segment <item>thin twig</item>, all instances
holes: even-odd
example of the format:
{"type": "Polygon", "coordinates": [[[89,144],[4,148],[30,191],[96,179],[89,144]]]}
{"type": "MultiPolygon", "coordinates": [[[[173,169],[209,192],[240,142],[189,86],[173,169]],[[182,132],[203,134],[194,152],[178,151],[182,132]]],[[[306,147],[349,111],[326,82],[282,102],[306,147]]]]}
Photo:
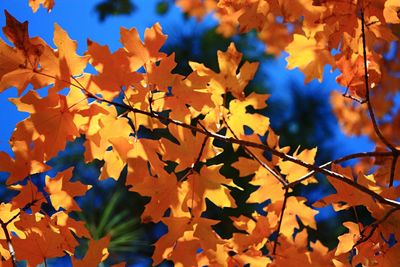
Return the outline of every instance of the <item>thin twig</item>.
{"type": "Polygon", "coordinates": [[[399,150],[385,138],[379,128],[373,109],[370,97],[369,83],[368,70],[367,61],[366,46],[365,27],[365,23],[364,10],[361,10],[361,22],[362,44],[363,51],[364,69],[365,91],[365,99],[367,103],[369,115],[373,124],[373,127],[375,132],[379,138],[393,153],[393,155],[399,153],[399,150]]]}
{"type": "MultiPolygon", "coordinates": [[[[393,155],[392,152],[359,152],[361,153],[356,153],[352,154],[330,161],[319,166],[321,168],[325,168],[331,165],[331,164],[335,164],[349,160],[357,158],[372,157],[390,157],[393,155]]],[[[313,170],[294,181],[286,185],[288,187],[292,187],[300,183],[314,175],[317,172],[313,170]]]]}
{"type": "Polygon", "coordinates": [[[375,231],[379,225],[386,221],[393,213],[399,210],[400,210],[400,208],[392,208],[380,219],[374,222],[370,225],[366,227],[361,231],[360,236],[361,234],[361,239],[358,240],[353,246],[353,248],[369,240],[372,236],[375,231]],[[365,233],[368,228],[372,228],[368,235],[365,235],[365,233]]]}
{"type": "MultiPolygon", "coordinates": [[[[193,163],[189,172],[191,175],[194,171],[198,172],[194,169],[197,167],[201,160],[201,157],[203,153],[205,146],[209,138],[210,137],[206,136],[203,141],[199,152],[197,157],[194,163],[193,163]]],[[[191,205],[190,214],[192,218],[194,217],[193,212],[194,201],[195,189],[195,180],[193,177],[192,184],[192,188],[191,205]]]]}
{"type": "MultiPolygon", "coordinates": [[[[345,98],[348,98],[359,103],[359,104],[363,104],[367,102],[366,99],[360,99],[348,94],[345,93],[341,95],[345,98]]],[[[347,93],[347,90],[346,91],[347,93]]]]}
{"type": "Polygon", "coordinates": [[[288,196],[288,192],[289,188],[286,188],[284,195],[284,198],[282,206],[281,213],[278,225],[276,238],[274,243],[272,255],[276,255],[276,251],[281,228],[284,215],[284,214],[286,207],[287,200],[288,196]]]}
{"type": "Polygon", "coordinates": [[[390,171],[390,174],[389,187],[392,187],[394,182],[396,168],[397,162],[399,156],[400,155],[396,153],[393,157],[390,171]]]}
{"type": "Polygon", "coordinates": [[[11,238],[8,231],[7,227],[8,223],[4,223],[1,218],[0,220],[0,224],[3,231],[5,235],[8,247],[9,252],[10,254],[13,267],[16,267],[16,258],[14,249],[12,243],[11,238]]]}
{"type": "MultiPolygon", "coordinates": [[[[255,160],[264,168],[278,180],[283,186],[287,186],[288,184],[288,182],[284,179],[277,173],[265,163],[260,159],[249,149],[245,146],[242,146],[247,153],[255,160]]],[[[223,121],[226,126],[233,136],[237,139],[239,139],[227,122],[224,116],[223,117],[223,121]]]]}

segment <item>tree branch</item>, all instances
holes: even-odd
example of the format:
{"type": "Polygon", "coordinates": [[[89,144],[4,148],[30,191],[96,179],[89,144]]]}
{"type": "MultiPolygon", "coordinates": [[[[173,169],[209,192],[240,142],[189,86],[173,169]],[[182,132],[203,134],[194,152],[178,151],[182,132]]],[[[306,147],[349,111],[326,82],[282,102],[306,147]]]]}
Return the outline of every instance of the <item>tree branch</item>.
{"type": "MultiPolygon", "coordinates": [[[[186,128],[224,142],[237,144],[246,147],[252,147],[263,150],[268,151],[272,154],[284,160],[290,161],[306,168],[312,171],[327,175],[335,179],[343,182],[355,188],[360,191],[365,193],[376,199],[380,203],[394,207],[400,208],[400,202],[385,198],[377,193],[355,182],[350,178],[322,167],[313,165],[274,149],[270,147],[266,144],[237,139],[219,134],[176,120],[158,114],[154,112],[150,112],[138,109],[125,104],[116,102],[99,97],[93,94],[81,86],[72,85],[84,91],[87,97],[98,101],[107,103],[116,107],[123,108],[132,112],[142,114],[158,120],[162,122],[172,123],[181,127],[186,128]]],[[[49,74],[45,76],[51,77],[49,74]]],[[[58,78],[52,77],[56,80],[58,78]]]]}
{"type": "MultiPolygon", "coordinates": [[[[242,146],[247,153],[264,168],[270,173],[285,187],[288,185],[288,182],[284,179],[276,172],[270,167],[260,159],[249,149],[245,146],[242,146]]],[[[223,121],[227,128],[232,134],[236,139],[239,139],[232,129],[228,124],[224,116],[223,117],[223,121]]]]}
{"type": "MultiPolygon", "coordinates": [[[[370,157],[390,157],[392,156],[392,152],[359,152],[361,153],[356,153],[352,154],[330,161],[319,166],[321,168],[325,168],[331,165],[331,164],[335,164],[349,160],[357,158],[370,157]]],[[[298,184],[312,176],[317,172],[313,170],[299,178],[299,179],[288,184],[287,183],[287,187],[292,187],[298,184]]]]}
{"type": "MultiPolygon", "coordinates": [[[[7,222],[6,223],[1,220],[3,219],[0,219],[0,224],[3,231],[5,235],[8,246],[8,249],[10,254],[13,267],[16,267],[16,258],[14,249],[12,243],[11,238],[7,229],[7,226],[9,222],[11,222],[10,220],[7,222]]],[[[18,214],[19,216],[19,213],[18,214]]]]}
{"type": "Polygon", "coordinates": [[[278,242],[278,239],[280,234],[280,230],[281,228],[284,215],[284,212],[286,208],[286,206],[288,195],[288,189],[290,188],[286,188],[284,196],[283,204],[282,205],[281,213],[279,221],[277,231],[277,235],[274,244],[273,248],[272,255],[276,255],[276,251],[278,242]]]}
{"type": "Polygon", "coordinates": [[[393,155],[398,154],[399,154],[399,150],[385,138],[379,128],[373,109],[370,97],[369,83],[368,70],[367,58],[366,49],[365,25],[365,23],[364,10],[361,10],[361,19],[362,45],[363,51],[364,69],[365,91],[365,99],[367,103],[368,109],[369,114],[373,125],[374,130],[378,137],[393,153],[393,155]]]}
{"type": "Polygon", "coordinates": [[[367,241],[371,238],[378,226],[384,222],[395,212],[399,210],[400,210],[400,208],[392,208],[380,219],[374,222],[370,225],[366,227],[361,231],[360,236],[361,234],[361,239],[358,240],[353,246],[353,248],[367,241]],[[366,236],[365,234],[366,230],[370,227],[372,228],[370,232],[366,236]]]}
{"type": "Polygon", "coordinates": [[[399,154],[396,153],[393,157],[390,171],[390,174],[389,187],[392,187],[394,182],[396,167],[399,154]]]}

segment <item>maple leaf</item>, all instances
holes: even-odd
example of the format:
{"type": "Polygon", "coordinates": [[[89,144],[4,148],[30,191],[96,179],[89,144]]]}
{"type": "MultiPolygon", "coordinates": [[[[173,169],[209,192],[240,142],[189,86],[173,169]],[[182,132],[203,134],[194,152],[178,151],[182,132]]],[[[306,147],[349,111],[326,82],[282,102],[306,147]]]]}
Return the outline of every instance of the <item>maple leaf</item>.
{"type": "Polygon", "coordinates": [[[253,249],[249,249],[244,252],[233,256],[234,262],[235,264],[239,264],[239,266],[249,265],[252,266],[269,266],[272,262],[272,261],[268,256],[264,256],[262,252],[258,250],[253,249]]]}
{"type": "Polygon", "coordinates": [[[226,178],[220,174],[219,169],[223,166],[219,165],[211,165],[213,166],[203,167],[200,169],[200,173],[194,172],[188,175],[187,180],[183,181],[181,186],[184,188],[187,193],[183,203],[183,209],[190,208],[194,214],[201,214],[206,208],[206,204],[205,199],[207,198],[217,206],[220,207],[236,207],[235,201],[230,194],[230,190],[223,185],[240,188],[233,183],[232,180],[226,178]]]}
{"type": "Polygon", "coordinates": [[[70,87],[74,82],[73,76],[81,75],[87,64],[89,60],[89,56],[80,56],[76,54],[77,45],[76,41],[71,40],[66,31],[65,31],[57,24],[55,24],[55,28],[53,42],[58,48],[54,55],[56,59],[41,58],[40,62],[41,66],[39,73],[43,73],[48,76],[49,75],[55,77],[55,84],[54,86],[55,90],[59,90],[65,87],[70,87]]]}
{"type": "Polygon", "coordinates": [[[88,249],[83,259],[80,259],[72,258],[72,262],[73,266],[82,267],[92,266],[96,266],[106,259],[109,255],[108,250],[107,248],[110,242],[111,237],[109,235],[104,237],[99,240],[96,240],[90,239],[88,249]]]}
{"type": "Polygon", "coordinates": [[[328,64],[335,67],[335,62],[333,58],[327,45],[327,41],[325,37],[317,34],[313,37],[307,37],[303,35],[298,34],[294,34],[293,41],[286,47],[286,51],[290,54],[286,59],[288,69],[293,69],[297,67],[305,74],[305,82],[307,83],[316,78],[321,82],[322,80],[322,76],[325,64],[328,64]]]}
{"type": "Polygon", "coordinates": [[[85,147],[85,152],[84,156],[86,161],[91,161],[97,158],[97,159],[103,160],[107,149],[112,145],[109,140],[115,137],[119,137],[129,139],[132,129],[127,119],[123,117],[117,117],[117,111],[112,107],[107,107],[103,104],[102,106],[93,107],[90,121],[87,125],[86,136],[87,140],[84,145],[85,147]],[[115,131],[116,128],[119,131],[115,131]]]}
{"type": "Polygon", "coordinates": [[[112,146],[112,149],[105,151],[104,158],[104,163],[101,174],[99,178],[101,180],[105,179],[109,177],[113,178],[117,181],[122,170],[126,164],[128,153],[134,146],[129,140],[123,137],[112,137],[108,140],[112,146]]]}
{"type": "MultiPolygon", "coordinates": [[[[186,77],[176,73],[175,55],[159,52],[166,39],[159,24],[147,29],[142,43],[136,29],[121,29],[121,48],[112,53],[107,47],[88,40],[88,52],[82,57],[76,53],[77,45],[60,26],[55,25],[54,40],[57,49],[52,48],[39,38],[29,38],[28,22],[21,23],[6,12],[6,25],[2,30],[12,46],[0,40],[0,92],[14,85],[20,96],[30,83],[35,90],[53,84],[45,98],[30,90],[21,98],[11,100],[19,110],[30,114],[28,118],[17,124],[10,141],[14,157],[0,151],[0,170],[11,173],[6,183],[21,193],[0,206],[0,216],[4,230],[0,246],[0,253],[9,265],[15,264],[5,233],[9,233],[18,259],[35,266],[47,258],[73,254],[78,243],[76,237],[90,238],[88,253],[82,260],[71,258],[75,266],[97,265],[108,256],[109,236],[98,241],[92,240],[83,222],[72,219],[68,212],[79,209],[73,197],[84,195],[89,187],[71,182],[72,168],[52,178],[46,177],[46,189],[39,188],[39,183],[32,183],[30,175],[48,170],[45,163],[65,147],[66,142],[84,134],[85,158],[87,162],[97,159],[104,162],[99,179],[117,178],[127,169],[126,184],[130,189],[150,199],[142,214],[142,222],[164,222],[169,231],[156,242],[153,260],[156,265],[166,258],[178,266],[321,266],[374,265],[387,267],[397,265],[398,244],[391,244],[396,237],[400,214],[392,206],[398,206],[399,187],[387,185],[389,180],[398,179],[395,145],[379,144],[375,153],[387,150],[393,152],[391,156],[376,156],[361,160],[350,169],[331,164],[331,171],[353,182],[326,176],[337,192],[327,196],[313,206],[332,205],[335,211],[361,206],[366,208],[375,222],[367,226],[348,221],[343,224],[350,231],[340,236],[338,246],[330,251],[321,242],[308,235],[308,228],[316,229],[315,217],[318,212],[286,185],[306,175],[310,170],[284,159],[283,153],[288,155],[290,147],[279,148],[279,138],[269,126],[269,119],[256,111],[266,107],[267,95],[245,94],[244,90],[255,74],[259,63],[242,62],[242,56],[232,43],[225,52],[218,51],[219,70],[214,71],[199,63],[189,63],[194,71],[186,77]],[[249,215],[230,218],[237,231],[229,232],[233,236],[223,239],[215,231],[218,220],[210,220],[205,199],[222,208],[233,208],[237,205],[231,194],[231,188],[241,189],[219,171],[224,165],[215,165],[216,156],[225,148],[220,142],[226,141],[232,145],[239,160],[232,165],[246,181],[238,181],[258,187],[255,191],[243,191],[247,203],[264,203],[263,210],[249,215]],[[40,209],[45,189],[55,209],[62,209],[50,216],[48,211],[40,209]],[[97,74],[82,74],[89,59],[97,74]],[[163,127],[161,136],[147,135],[147,130],[159,130],[163,127]],[[71,87],[67,96],[57,93],[64,87],[71,87]],[[123,104],[115,96],[123,96],[123,104]],[[365,238],[370,228],[372,234],[365,238]],[[96,99],[89,104],[88,98],[96,99]]],[[[375,105],[356,105],[335,93],[332,97],[334,109],[346,133],[367,134],[374,142],[387,138],[394,144],[399,143],[396,135],[400,116],[384,116],[394,108],[392,99],[397,89],[396,74],[400,68],[399,63],[388,58],[397,56],[398,28],[395,24],[399,23],[399,4],[393,0],[338,1],[334,0],[245,0],[241,1],[223,0],[190,1],[178,0],[178,4],[190,14],[199,18],[212,10],[219,21],[218,31],[227,36],[254,29],[257,35],[266,45],[266,50],[278,55],[284,49],[290,54],[287,60],[289,70],[297,67],[306,75],[306,83],[315,78],[321,80],[325,64],[342,71],[336,82],[348,88],[350,98],[366,98],[365,83],[369,86],[375,105]],[[378,122],[383,138],[371,122],[368,112],[386,120],[378,122]],[[368,76],[363,72],[367,60],[368,76]]],[[[316,149],[293,153],[295,158],[314,165],[316,149]]],[[[50,10],[54,4],[53,0],[29,0],[34,12],[42,4],[50,10]]],[[[302,182],[306,187],[311,179],[302,182]]]]}
{"type": "Polygon", "coordinates": [[[13,152],[15,156],[15,160],[9,155],[4,152],[0,152],[0,167],[1,171],[9,172],[10,174],[7,180],[7,184],[13,184],[20,181],[24,179],[28,176],[32,174],[41,173],[51,168],[43,163],[43,155],[41,150],[37,149],[33,150],[29,149],[28,143],[23,141],[14,141],[12,147],[13,152]]]}
{"type": "Polygon", "coordinates": [[[385,255],[382,261],[382,266],[387,267],[396,266],[400,265],[400,260],[398,256],[400,252],[400,247],[398,243],[393,246],[387,251],[386,250],[385,255]]]}
{"type": "Polygon", "coordinates": [[[137,70],[148,62],[155,62],[165,57],[164,53],[159,52],[159,50],[167,39],[167,36],[162,33],[161,25],[157,23],[151,27],[145,30],[144,39],[144,43],[141,42],[139,35],[136,29],[134,28],[128,30],[122,27],[120,31],[121,38],[120,40],[123,45],[128,53],[130,65],[131,70],[137,70]]]}
{"type": "Polygon", "coordinates": [[[34,185],[31,181],[32,180],[28,180],[27,184],[23,186],[20,186],[23,188],[12,188],[20,191],[20,193],[12,199],[12,203],[15,208],[23,209],[27,207],[32,210],[33,213],[39,212],[42,203],[45,202],[45,198],[41,192],[39,192],[37,186],[34,185]]]}
{"type": "Polygon", "coordinates": [[[25,238],[13,238],[13,245],[18,256],[21,259],[27,260],[30,265],[35,266],[41,263],[48,258],[59,257],[63,256],[66,253],[63,251],[73,252],[74,248],[79,244],[71,235],[69,239],[60,234],[59,235],[61,229],[52,222],[49,217],[37,214],[30,215],[26,213],[21,213],[20,217],[20,221],[16,222],[16,226],[25,233],[25,238]]]}
{"type": "MultiPolygon", "coordinates": [[[[20,236],[24,236],[24,233],[15,226],[15,223],[19,221],[21,216],[17,216],[21,213],[19,209],[14,207],[11,203],[3,203],[3,201],[0,205],[0,218],[3,223],[8,223],[7,225],[7,229],[9,233],[9,234],[13,232],[18,235],[20,236]],[[15,217],[16,215],[16,219],[10,220],[15,217]]],[[[0,232],[0,240],[4,240],[6,239],[6,235],[3,230],[1,231],[0,232]]]]}
{"type": "Polygon", "coordinates": [[[127,51],[121,48],[113,53],[112,54],[107,46],[102,46],[88,39],[88,49],[87,54],[90,55],[90,63],[94,66],[98,73],[99,74],[90,78],[97,85],[84,86],[87,90],[94,94],[100,94],[107,99],[112,99],[120,93],[123,87],[127,87],[138,82],[142,79],[142,75],[131,70],[127,51]]]}
{"type": "Polygon", "coordinates": [[[254,252],[266,245],[269,236],[275,231],[278,221],[278,217],[273,213],[268,213],[265,217],[255,212],[253,213],[251,218],[241,216],[237,218],[231,217],[232,221],[233,219],[234,226],[240,230],[247,232],[245,233],[233,233],[232,239],[229,242],[234,249],[236,251],[240,254],[247,251],[249,249],[254,249],[253,253],[254,252]]]}
{"type": "MultiPolygon", "coordinates": [[[[281,231],[280,233],[288,238],[291,238],[295,228],[298,223],[299,218],[303,224],[313,229],[317,228],[315,217],[320,211],[311,208],[305,204],[306,200],[300,197],[291,196],[287,198],[286,207],[284,211],[284,215],[282,219],[281,226],[281,231]]],[[[281,201],[276,201],[267,206],[266,210],[275,212],[276,214],[280,214],[281,212],[282,205],[281,201]]]]}
{"type": "Polygon", "coordinates": [[[168,226],[168,232],[159,239],[155,245],[155,250],[152,257],[155,265],[159,263],[164,259],[174,259],[175,262],[186,263],[192,266],[196,261],[196,254],[198,253],[198,249],[203,248],[203,249],[216,248],[216,240],[222,242],[212,229],[211,226],[217,223],[217,221],[204,218],[176,217],[172,217],[170,218],[163,218],[162,222],[168,226]],[[189,246],[189,251],[184,250],[185,245],[189,246]],[[179,248],[177,251],[176,248],[179,244],[179,248]],[[204,236],[205,232],[208,235],[204,236]]]}
{"type": "Polygon", "coordinates": [[[339,255],[343,253],[345,253],[351,250],[356,242],[359,240],[360,236],[359,225],[355,223],[351,222],[344,222],[343,224],[348,230],[349,228],[349,233],[344,234],[338,237],[339,241],[339,243],[336,249],[335,254],[335,255],[339,255]]]}
{"type": "Polygon", "coordinates": [[[247,107],[251,106],[255,109],[261,109],[266,107],[265,101],[269,98],[269,95],[256,95],[255,93],[251,93],[250,95],[245,98],[241,100],[237,99],[230,101],[229,106],[229,113],[226,118],[227,124],[232,130],[233,132],[232,134],[229,130],[227,134],[229,136],[237,135],[235,136],[242,136],[246,134],[244,126],[251,128],[254,133],[260,135],[264,135],[269,127],[269,118],[257,113],[251,113],[247,111],[247,107]]]}
{"type": "Polygon", "coordinates": [[[68,34],[55,23],[54,42],[58,48],[56,52],[48,46],[44,41],[39,38],[29,38],[27,22],[20,23],[6,11],[6,19],[7,25],[3,30],[8,39],[15,45],[15,49],[9,47],[2,42],[0,46],[1,55],[13,55],[12,57],[8,56],[2,56],[9,66],[0,72],[2,75],[0,91],[12,86],[16,86],[20,95],[29,83],[32,83],[35,89],[54,84],[55,90],[59,90],[65,87],[69,87],[72,82],[71,76],[81,75],[88,61],[88,56],[81,57],[75,54],[77,44],[69,38],[68,34]]]}
{"type": "Polygon", "coordinates": [[[189,76],[182,80],[177,80],[173,86],[171,92],[171,96],[167,96],[164,101],[164,108],[171,108],[170,117],[172,118],[187,122],[189,122],[190,117],[195,117],[201,114],[207,114],[215,105],[212,99],[212,95],[208,87],[209,77],[203,77],[197,74],[197,72],[192,72],[189,76]],[[184,106],[182,103],[182,99],[185,99],[186,104],[184,106]]]}
{"type": "Polygon", "coordinates": [[[210,91],[214,94],[216,99],[214,101],[216,105],[223,105],[221,95],[227,92],[231,92],[234,97],[241,99],[244,97],[244,90],[248,83],[254,76],[257,70],[259,63],[244,62],[239,71],[239,65],[241,62],[242,54],[237,51],[234,43],[231,43],[226,52],[218,51],[217,54],[219,65],[219,73],[216,73],[199,63],[191,62],[189,64],[193,70],[198,72],[198,74],[203,76],[207,75],[211,77],[209,87],[213,89],[210,91]]]}
{"type": "Polygon", "coordinates": [[[73,210],[79,211],[80,209],[78,205],[73,198],[77,196],[81,196],[85,194],[87,190],[91,189],[91,186],[84,185],[79,182],[69,182],[72,177],[73,168],[68,169],[59,173],[52,179],[48,176],[46,176],[46,191],[49,193],[51,202],[56,211],[62,207],[66,210],[74,211],[73,210]]]}
{"type": "MultiPolygon", "coordinates": [[[[364,67],[364,61],[362,56],[353,55],[350,59],[344,56],[337,60],[336,62],[338,69],[343,73],[336,78],[337,82],[342,85],[349,89],[351,93],[361,98],[365,98],[365,87],[364,74],[365,76],[364,67]]],[[[381,73],[380,68],[373,56],[372,55],[368,57],[368,69],[369,81],[371,82],[371,86],[374,87],[374,85],[379,83],[381,78],[381,73]]]]}
{"type": "Polygon", "coordinates": [[[245,6],[245,10],[244,8],[243,13],[238,19],[238,20],[240,27],[240,32],[245,32],[249,31],[254,28],[260,31],[264,26],[267,15],[270,11],[270,7],[267,1],[252,1],[254,2],[250,2],[249,6],[245,6]]]}
{"type": "Polygon", "coordinates": [[[25,89],[29,82],[33,83],[35,88],[39,87],[37,80],[37,76],[34,72],[38,66],[40,57],[45,53],[46,47],[44,42],[38,38],[32,39],[29,38],[28,29],[28,22],[21,23],[12,16],[5,10],[6,20],[6,26],[2,28],[5,35],[14,45],[15,49],[9,46],[0,39],[0,60],[1,58],[0,73],[1,80],[0,87],[0,92],[11,86],[17,87],[19,95],[25,89]]]}
{"type": "Polygon", "coordinates": [[[28,21],[21,23],[17,20],[5,10],[6,21],[6,25],[3,29],[5,36],[14,44],[16,48],[23,51],[25,56],[28,57],[32,54],[39,56],[41,55],[41,48],[35,46],[31,41],[29,37],[28,30],[28,21]]]}
{"type": "MultiPolygon", "coordinates": [[[[339,181],[328,176],[329,181],[336,191],[336,194],[332,194],[327,196],[321,200],[321,204],[324,203],[332,203],[335,211],[346,209],[352,206],[365,205],[370,208],[374,207],[376,204],[371,196],[353,189],[350,185],[339,181]]],[[[337,165],[333,165],[332,168],[333,171],[338,172],[344,175],[347,179],[351,179],[353,176],[352,172],[350,168],[343,168],[337,165]]]]}
{"type": "Polygon", "coordinates": [[[65,211],[59,211],[52,215],[51,219],[55,222],[55,224],[65,229],[69,229],[71,231],[76,235],[80,237],[90,238],[91,236],[89,232],[86,228],[85,226],[85,222],[81,221],[77,221],[70,217],[68,215],[65,211]]]}
{"type": "Polygon", "coordinates": [[[149,86],[156,88],[161,91],[167,92],[170,87],[174,84],[176,79],[183,78],[180,75],[172,73],[172,70],[178,65],[175,61],[175,54],[173,53],[162,59],[156,62],[149,62],[146,66],[146,72],[147,82],[149,86]]]}
{"type": "MultiPolygon", "coordinates": [[[[21,64],[25,62],[25,57],[22,52],[13,48],[9,46],[2,40],[0,40],[0,79],[1,77],[0,91],[2,91],[8,87],[5,83],[9,83],[7,75],[11,72],[16,71],[19,69],[21,64]]],[[[23,89],[19,89],[19,95],[23,89]]]]}
{"type": "Polygon", "coordinates": [[[45,159],[48,159],[57,154],[59,150],[63,150],[67,141],[72,140],[80,135],[74,120],[77,112],[78,111],[87,107],[86,98],[83,93],[77,90],[70,90],[68,96],[59,95],[55,93],[51,93],[47,97],[42,98],[34,91],[31,90],[21,98],[11,99],[9,100],[17,106],[18,110],[28,112],[30,113],[30,117],[25,120],[32,122],[31,126],[37,134],[35,135],[25,135],[24,132],[20,133],[21,137],[15,137],[17,141],[21,139],[25,141],[29,144],[33,142],[38,143],[42,143],[43,147],[43,151],[45,159]]]}
{"type": "Polygon", "coordinates": [[[264,168],[260,166],[255,172],[255,175],[250,182],[251,185],[259,186],[258,189],[252,192],[250,196],[246,202],[251,203],[262,203],[269,199],[273,202],[283,201],[284,197],[284,190],[281,184],[269,171],[264,168]]]}
{"type": "Polygon", "coordinates": [[[157,177],[149,177],[140,182],[127,181],[127,183],[134,186],[129,190],[137,192],[143,196],[147,196],[151,197],[150,202],[146,204],[145,209],[141,216],[143,222],[153,221],[154,222],[159,222],[162,218],[167,209],[171,209],[171,213],[173,217],[179,217],[188,216],[189,214],[183,211],[181,207],[185,192],[179,189],[179,185],[176,176],[163,171],[158,171],[157,177]]]}
{"type": "Polygon", "coordinates": [[[288,30],[285,26],[280,23],[276,22],[274,16],[269,15],[265,23],[263,28],[258,33],[258,38],[266,44],[266,53],[276,55],[274,56],[279,56],[284,50],[292,40],[292,38],[288,30]]]}
{"type": "Polygon", "coordinates": [[[342,131],[347,134],[359,134],[372,135],[374,130],[373,129],[373,125],[369,122],[369,118],[365,114],[367,107],[363,105],[354,105],[354,101],[350,99],[345,98],[338,92],[331,92],[331,101],[334,113],[339,120],[342,131]]]}
{"type": "Polygon", "coordinates": [[[199,161],[204,161],[209,158],[215,156],[211,140],[208,138],[203,146],[204,137],[200,139],[198,135],[193,135],[191,131],[188,129],[183,128],[176,125],[169,125],[168,130],[169,129],[170,133],[174,136],[179,143],[177,144],[167,140],[163,142],[165,149],[163,156],[163,160],[167,160],[175,162],[178,164],[175,169],[175,173],[181,171],[189,167],[193,167],[199,157],[199,161]],[[203,147],[202,154],[198,156],[197,152],[201,151],[202,146],[203,147]]]}
{"type": "Polygon", "coordinates": [[[35,12],[39,9],[40,5],[44,5],[42,6],[47,9],[49,13],[52,10],[55,4],[55,1],[53,0],[29,0],[29,5],[32,9],[33,12],[35,12]]]}

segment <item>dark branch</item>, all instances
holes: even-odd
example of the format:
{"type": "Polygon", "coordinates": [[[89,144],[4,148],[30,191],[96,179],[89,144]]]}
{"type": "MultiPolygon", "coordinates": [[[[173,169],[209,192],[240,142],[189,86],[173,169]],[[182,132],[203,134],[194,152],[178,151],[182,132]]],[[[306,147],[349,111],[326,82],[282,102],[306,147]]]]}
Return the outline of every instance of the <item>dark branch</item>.
{"type": "Polygon", "coordinates": [[[364,10],[361,10],[361,15],[362,45],[363,51],[364,69],[365,91],[365,99],[367,103],[369,115],[373,124],[374,130],[380,140],[392,151],[394,155],[399,153],[399,150],[385,138],[379,128],[373,109],[370,97],[369,83],[368,70],[367,61],[366,46],[365,27],[365,23],[364,10]]]}
{"type": "Polygon", "coordinates": [[[276,255],[276,251],[281,228],[284,215],[284,214],[286,207],[287,200],[288,196],[288,192],[289,188],[286,188],[284,196],[284,198],[282,206],[281,213],[278,225],[276,238],[274,243],[272,255],[276,255]]]}

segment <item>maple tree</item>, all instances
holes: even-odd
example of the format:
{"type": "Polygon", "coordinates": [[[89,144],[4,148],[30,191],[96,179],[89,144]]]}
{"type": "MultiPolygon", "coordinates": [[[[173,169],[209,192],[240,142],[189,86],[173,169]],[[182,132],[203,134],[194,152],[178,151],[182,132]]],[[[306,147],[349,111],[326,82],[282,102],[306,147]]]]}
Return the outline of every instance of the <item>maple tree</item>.
{"type": "MultiPolygon", "coordinates": [[[[9,173],[6,187],[19,192],[11,201],[0,205],[0,252],[4,266],[16,266],[17,261],[26,260],[29,266],[35,266],[51,258],[69,255],[74,266],[95,266],[107,258],[110,235],[95,241],[83,222],[71,215],[81,209],[75,198],[86,194],[92,188],[73,178],[73,167],[60,172],[53,177],[47,175],[42,184],[35,181],[33,175],[51,169],[47,163],[66,147],[67,142],[84,137],[85,162],[98,160],[103,162],[99,179],[118,179],[126,169],[126,188],[149,198],[141,218],[143,223],[163,223],[169,229],[155,244],[152,264],[156,265],[167,259],[179,266],[292,266],[398,266],[400,209],[399,125],[400,116],[393,99],[400,85],[398,77],[399,64],[400,2],[395,0],[219,0],[180,0],[175,3],[189,14],[200,20],[206,13],[213,12],[219,23],[217,31],[226,36],[253,31],[266,45],[266,52],[278,55],[286,50],[288,69],[299,68],[305,75],[305,83],[314,79],[323,80],[323,68],[328,65],[341,72],[335,81],[347,89],[345,93],[333,92],[331,100],[334,111],[347,134],[365,134],[376,143],[375,150],[352,154],[319,165],[315,164],[317,149],[294,149],[280,146],[279,137],[270,126],[269,118],[258,111],[267,107],[268,95],[244,90],[257,71],[258,63],[242,62],[242,55],[232,42],[226,50],[217,52],[219,70],[215,71],[200,63],[189,62],[192,71],[187,77],[174,72],[176,65],[174,54],[168,55],[160,51],[167,38],[158,23],[146,30],[142,41],[137,30],[121,28],[121,48],[112,53],[108,48],[88,39],[86,52],[82,56],[76,53],[77,45],[59,25],[55,25],[53,48],[40,38],[29,36],[28,22],[21,23],[6,11],[6,23],[2,30],[12,46],[0,39],[0,93],[10,87],[16,87],[20,96],[9,100],[21,111],[30,113],[29,117],[17,124],[9,142],[14,156],[0,151],[0,171],[9,173]],[[365,207],[372,220],[368,222],[349,220],[342,224],[348,231],[338,236],[337,246],[330,248],[310,237],[310,232],[317,229],[315,217],[319,208],[329,205],[337,212],[365,207]],[[237,195],[244,191],[245,184],[254,188],[244,201],[260,206],[249,213],[229,217],[229,222],[235,230],[229,237],[218,232],[215,226],[224,219],[211,213],[212,207],[235,210],[238,206],[237,195]],[[336,192],[312,203],[294,192],[299,183],[306,187],[318,183],[317,174],[325,176],[336,192]],[[83,258],[75,257],[75,251],[80,239],[89,239],[89,248],[83,258]],[[227,151],[238,154],[238,159],[230,165],[220,158],[227,151]],[[239,178],[226,177],[224,168],[236,168],[239,178]],[[341,164],[351,159],[360,159],[354,166],[344,168],[341,164]],[[143,134],[144,129],[151,132],[163,132],[159,137],[143,134]],[[84,73],[87,64],[93,66],[97,73],[84,73]],[[35,91],[47,87],[47,96],[41,96],[35,91]],[[53,207],[52,213],[43,209],[45,203],[53,207]]],[[[54,0],[29,0],[29,4],[35,12],[41,4],[48,9],[54,8],[54,0]]]]}

